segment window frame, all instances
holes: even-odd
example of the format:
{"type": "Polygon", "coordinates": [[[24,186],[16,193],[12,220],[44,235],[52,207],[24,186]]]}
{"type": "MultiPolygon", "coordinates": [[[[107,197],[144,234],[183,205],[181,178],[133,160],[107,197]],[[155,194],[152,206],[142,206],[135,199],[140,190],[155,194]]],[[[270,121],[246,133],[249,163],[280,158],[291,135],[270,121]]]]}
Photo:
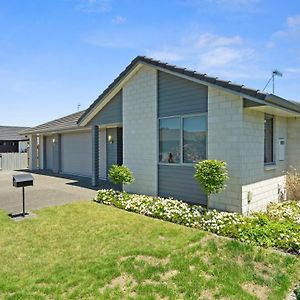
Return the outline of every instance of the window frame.
{"type": "Polygon", "coordinates": [[[276,149],[275,142],[276,138],[275,134],[276,126],[275,127],[276,123],[275,115],[265,113],[264,116],[264,166],[272,166],[276,165],[276,153],[275,155],[276,149]],[[272,161],[268,162],[265,162],[265,157],[266,153],[265,151],[266,149],[265,144],[266,140],[265,131],[265,124],[266,118],[272,119],[272,140],[271,144],[272,148],[272,161]]]}
{"type": "MultiPolygon", "coordinates": [[[[159,165],[174,166],[193,166],[197,163],[189,163],[183,162],[183,157],[184,153],[183,148],[183,122],[184,118],[195,117],[201,117],[206,116],[206,138],[208,135],[208,113],[206,112],[204,113],[187,114],[181,115],[176,115],[168,116],[158,117],[157,124],[157,130],[158,134],[157,140],[158,138],[157,149],[157,157],[158,163],[159,165]],[[159,135],[160,127],[160,120],[165,119],[171,119],[174,118],[179,118],[180,120],[180,161],[177,163],[169,163],[161,162],[159,161],[160,141],[160,133],[159,135]]],[[[206,141],[206,158],[207,160],[208,147],[207,138],[206,141]]]]}

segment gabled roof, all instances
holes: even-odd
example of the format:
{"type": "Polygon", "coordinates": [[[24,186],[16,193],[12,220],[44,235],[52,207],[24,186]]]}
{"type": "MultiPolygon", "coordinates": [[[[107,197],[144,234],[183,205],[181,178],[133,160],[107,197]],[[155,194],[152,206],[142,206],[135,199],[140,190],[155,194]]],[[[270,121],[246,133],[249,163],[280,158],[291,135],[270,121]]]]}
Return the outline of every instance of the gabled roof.
{"type": "Polygon", "coordinates": [[[237,92],[241,94],[245,97],[250,97],[255,99],[272,103],[284,108],[286,108],[300,113],[300,103],[290,101],[272,94],[270,94],[263,92],[258,89],[252,89],[243,85],[220,79],[217,77],[211,77],[206,74],[202,73],[198,73],[197,71],[179,67],[144,56],[137,56],[119,75],[103,92],[90,106],[80,118],[79,117],[78,123],[80,124],[90,113],[126,76],[139,64],[144,64],[148,65],[164,70],[169,71],[183,75],[189,78],[196,79],[204,83],[227,89],[228,91],[237,92]]]}
{"type": "Polygon", "coordinates": [[[20,141],[29,139],[27,138],[23,135],[20,135],[19,133],[24,130],[30,127],[9,126],[0,126],[0,140],[13,141],[20,141]]]}
{"type": "Polygon", "coordinates": [[[77,112],[54,120],[37,126],[35,127],[29,128],[23,131],[22,133],[26,134],[31,133],[46,132],[60,130],[70,129],[79,127],[77,124],[78,119],[80,118],[85,111],[84,109],[83,111],[77,112]]]}

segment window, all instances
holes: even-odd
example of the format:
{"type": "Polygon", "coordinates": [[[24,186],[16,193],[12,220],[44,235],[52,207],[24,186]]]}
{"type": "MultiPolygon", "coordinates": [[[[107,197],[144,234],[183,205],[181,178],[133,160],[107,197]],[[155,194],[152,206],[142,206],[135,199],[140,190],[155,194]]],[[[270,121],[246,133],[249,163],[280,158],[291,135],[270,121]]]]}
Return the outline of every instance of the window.
{"type": "Polygon", "coordinates": [[[207,126],[206,117],[194,116],[196,117],[189,117],[183,118],[183,163],[195,163],[206,158],[206,146],[207,126]]]}
{"type": "Polygon", "coordinates": [[[206,158],[206,149],[207,127],[207,115],[203,116],[194,116],[178,117],[164,118],[159,120],[159,162],[164,163],[195,163],[206,158]]]}
{"type": "Polygon", "coordinates": [[[265,164],[269,164],[274,162],[274,117],[266,114],[265,116],[264,123],[264,160],[265,164]]]}
{"type": "Polygon", "coordinates": [[[180,161],[180,117],[174,118],[161,119],[159,123],[159,161],[165,163],[179,163],[180,161]]]}

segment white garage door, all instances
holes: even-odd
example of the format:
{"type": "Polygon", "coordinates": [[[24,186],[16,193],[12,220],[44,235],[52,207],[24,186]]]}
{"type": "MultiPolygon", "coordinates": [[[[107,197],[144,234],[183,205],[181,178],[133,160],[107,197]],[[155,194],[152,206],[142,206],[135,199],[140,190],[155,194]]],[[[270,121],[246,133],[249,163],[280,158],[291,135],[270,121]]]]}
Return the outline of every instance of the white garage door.
{"type": "Polygon", "coordinates": [[[90,132],[83,132],[79,133],[72,133],[62,134],[61,139],[61,165],[62,173],[78,175],[84,176],[91,177],[92,173],[92,141],[90,132]]]}
{"type": "Polygon", "coordinates": [[[45,152],[46,157],[45,161],[46,165],[45,168],[49,170],[52,170],[53,168],[53,140],[52,136],[47,136],[46,139],[46,154],[45,152]]]}

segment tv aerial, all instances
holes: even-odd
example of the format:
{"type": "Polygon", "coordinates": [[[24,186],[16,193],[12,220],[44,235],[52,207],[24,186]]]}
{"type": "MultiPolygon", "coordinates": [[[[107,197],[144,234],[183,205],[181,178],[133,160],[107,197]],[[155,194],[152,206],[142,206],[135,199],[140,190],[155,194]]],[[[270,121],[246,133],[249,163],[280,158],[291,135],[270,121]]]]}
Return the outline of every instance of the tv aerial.
{"type": "Polygon", "coordinates": [[[275,94],[275,76],[282,77],[283,75],[283,73],[276,69],[274,70],[273,70],[271,78],[269,79],[263,90],[264,92],[265,90],[272,80],[272,93],[275,94]]]}

